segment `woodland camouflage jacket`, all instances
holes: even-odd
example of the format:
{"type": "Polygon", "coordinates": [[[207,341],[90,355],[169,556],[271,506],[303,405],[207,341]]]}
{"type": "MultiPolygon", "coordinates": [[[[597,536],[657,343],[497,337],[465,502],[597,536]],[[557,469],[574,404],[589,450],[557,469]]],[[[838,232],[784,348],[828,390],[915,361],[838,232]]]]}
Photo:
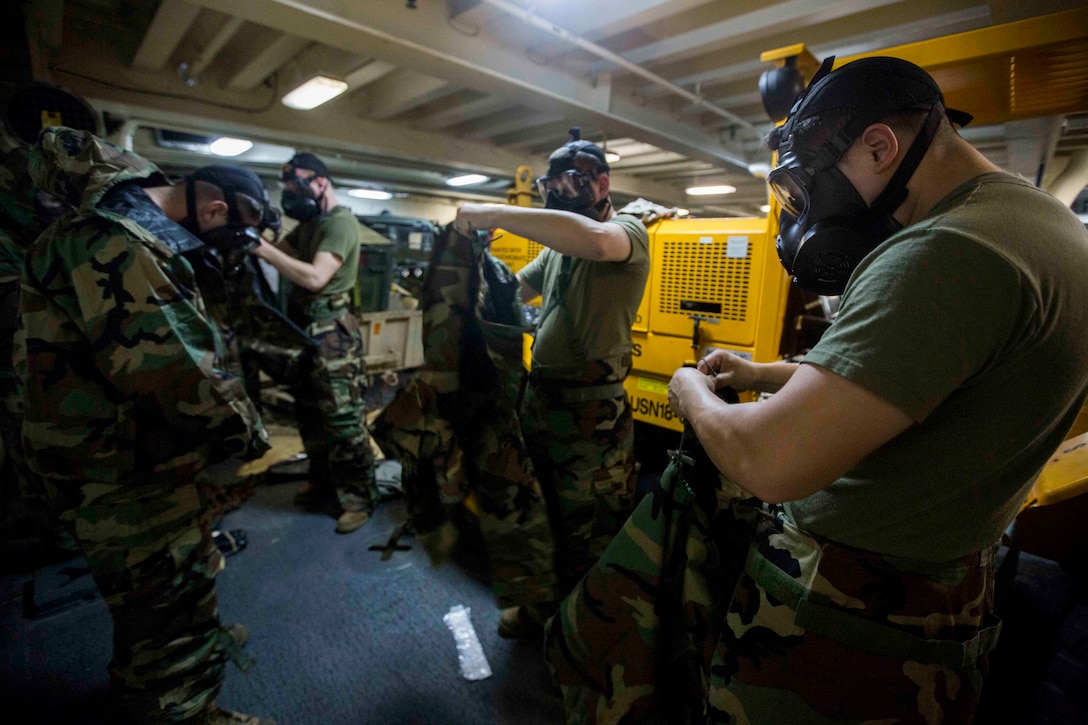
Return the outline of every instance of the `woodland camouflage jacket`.
{"type": "Polygon", "coordinates": [[[258,414],[233,373],[221,329],[212,319],[197,281],[213,267],[201,242],[164,216],[139,187],[167,183],[154,164],[86,133],[56,127],[45,132],[30,154],[29,170],[36,185],[75,209],[45,232],[28,252],[23,289],[25,339],[21,343],[27,404],[24,437],[32,468],[54,482],[150,483],[166,486],[186,484],[208,463],[241,452],[257,453],[268,447],[258,414]]]}

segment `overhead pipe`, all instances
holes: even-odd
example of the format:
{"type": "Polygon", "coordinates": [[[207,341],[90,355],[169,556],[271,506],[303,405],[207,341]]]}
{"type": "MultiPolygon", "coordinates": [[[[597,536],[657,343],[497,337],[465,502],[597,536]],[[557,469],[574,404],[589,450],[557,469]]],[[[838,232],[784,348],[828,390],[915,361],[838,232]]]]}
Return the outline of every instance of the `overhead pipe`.
{"type": "MultiPolygon", "coordinates": [[[[533,26],[580,48],[666,89],[696,105],[727,120],[733,125],[748,130],[757,135],[759,131],[754,125],[734,114],[709,102],[703,97],[671,82],[667,79],[603,47],[576,35],[537,15],[529,8],[524,8],[504,0],[480,0],[485,3],[519,18],[533,26]]],[[[740,159],[730,160],[745,168],[748,162],[740,159]]]]}

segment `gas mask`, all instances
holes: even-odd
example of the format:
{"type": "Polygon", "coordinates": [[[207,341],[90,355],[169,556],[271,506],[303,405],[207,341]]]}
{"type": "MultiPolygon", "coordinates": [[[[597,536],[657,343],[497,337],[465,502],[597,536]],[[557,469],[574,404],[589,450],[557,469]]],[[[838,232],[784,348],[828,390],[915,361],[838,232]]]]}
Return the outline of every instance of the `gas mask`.
{"type": "Polygon", "coordinates": [[[907,200],[907,184],[927,151],[944,116],[963,126],[971,120],[970,115],[944,107],[940,90],[928,75],[912,64],[892,58],[877,58],[854,62],[831,74],[832,57],[828,59],[796,102],[782,129],[778,166],[768,175],[767,182],[781,207],[779,235],[775,243],[780,261],[797,285],[813,294],[841,295],[853,271],[864,257],[903,226],[892,215],[907,200]],[[910,110],[928,111],[927,119],[884,189],[869,206],[836,164],[867,126],[897,112],[910,110]],[[835,107],[863,110],[817,149],[794,149],[792,129],[797,120],[835,107]]]}
{"type": "Polygon", "coordinates": [[[544,176],[537,179],[538,191],[545,200],[545,207],[551,209],[556,209],[581,213],[593,206],[595,202],[593,190],[590,183],[593,177],[590,173],[570,169],[553,176],[544,176]]]}
{"type": "MultiPolygon", "coordinates": [[[[228,207],[228,219],[226,224],[200,232],[197,218],[195,184],[196,180],[195,174],[187,179],[186,190],[187,216],[179,224],[201,240],[219,261],[224,274],[231,276],[240,270],[245,256],[260,244],[262,233],[266,231],[274,238],[281,231],[281,219],[278,210],[269,204],[267,194],[262,187],[263,198],[256,199],[262,206],[262,218],[257,225],[247,223],[236,204],[235,193],[240,193],[224,181],[213,176],[201,179],[214,184],[225,184],[229,187],[224,193],[228,207]]],[[[251,196],[247,189],[246,196],[251,196]]]]}
{"type": "Polygon", "coordinates": [[[569,130],[572,140],[554,152],[549,158],[549,166],[547,174],[536,179],[537,188],[547,208],[573,212],[601,222],[602,209],[607,205],[607,199],[597,202],[591,182],[609,170],[603,150],[590,142],[580,139],[580,128],[574,127],[569,130]]]}
{"type": "Polygon", "coordinates": [[[310,184],[316,176],[308,179],[298,176],[295,169],[288,164],[284,166],[280,181],[286,183],[294,181],[298,191],[290,186],[284,186],[281,196],[281,203],[285,215],[302,223],[307,222],[317,217],[321,213],[320,199],[314,196],[310,184]]]}
{"type": "Polygon", "coordinates": [[[869,207],[848,179],[834,166],[813,175],[803,168],[778,166],[768,177],[768,181],[782,208],[779,221],[780,231],[776,241],[776,249],[781,263],[797,284],[808,292],[824,295],[837,295],[842,293],[850,276],[863,257],[902,226],[888,213],[882,214],[869,207]]]}

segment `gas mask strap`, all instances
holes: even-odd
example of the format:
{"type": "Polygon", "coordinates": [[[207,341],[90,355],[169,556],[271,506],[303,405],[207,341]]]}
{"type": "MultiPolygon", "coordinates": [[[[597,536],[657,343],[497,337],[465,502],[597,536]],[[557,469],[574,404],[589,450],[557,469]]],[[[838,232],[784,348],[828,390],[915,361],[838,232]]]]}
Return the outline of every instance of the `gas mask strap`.
{"type": "Polygon", "coordinates": [[[186,209],[187,217],[182,221],[182,226],[195,235],[199,235],[200,229],[200,225],[197,216],[196,194],[195,181],[191,176],[186,181],[186,209]]]}
{"type": "Polygon", "coordinates": [[[874,213],[890,216],[905,200],[908,192],[906,186],[930,146],[946,110],[940,103],[936,103],[929,111],[925,125],[914,140],[886,188],[874,201],[871,206],[874,213]]]}

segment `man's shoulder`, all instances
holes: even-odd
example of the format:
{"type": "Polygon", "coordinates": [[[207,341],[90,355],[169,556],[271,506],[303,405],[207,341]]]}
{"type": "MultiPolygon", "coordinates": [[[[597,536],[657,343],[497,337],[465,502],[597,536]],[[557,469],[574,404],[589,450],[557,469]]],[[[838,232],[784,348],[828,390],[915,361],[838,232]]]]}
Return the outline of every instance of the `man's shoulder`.
{"type": "Polygon", "coordinates": [[[127,249],[149,247],[154,244],[153,240],[117,220],[94,214],[86,215],[73,215],[47,229],[28,251],[27,259],[29,264],[53,263],[61,259],[66,266],[73,267],[87,262],[113,250],[121,251],[127,249]]]}
{"type": "Polygon", "coordinates": [[[328,213],[319,218],[319,228],[322,235],[338,238],[361,239],[361,228],[359,222],[350,208],[343,206],[337,206],[328,213]]]}
{"type": "Polygon", "coordinates": [[[648,232],[640,217],[626,213],[617,213],[609,222],[622,226],[632,240],[648,240],[648,232]]]}

